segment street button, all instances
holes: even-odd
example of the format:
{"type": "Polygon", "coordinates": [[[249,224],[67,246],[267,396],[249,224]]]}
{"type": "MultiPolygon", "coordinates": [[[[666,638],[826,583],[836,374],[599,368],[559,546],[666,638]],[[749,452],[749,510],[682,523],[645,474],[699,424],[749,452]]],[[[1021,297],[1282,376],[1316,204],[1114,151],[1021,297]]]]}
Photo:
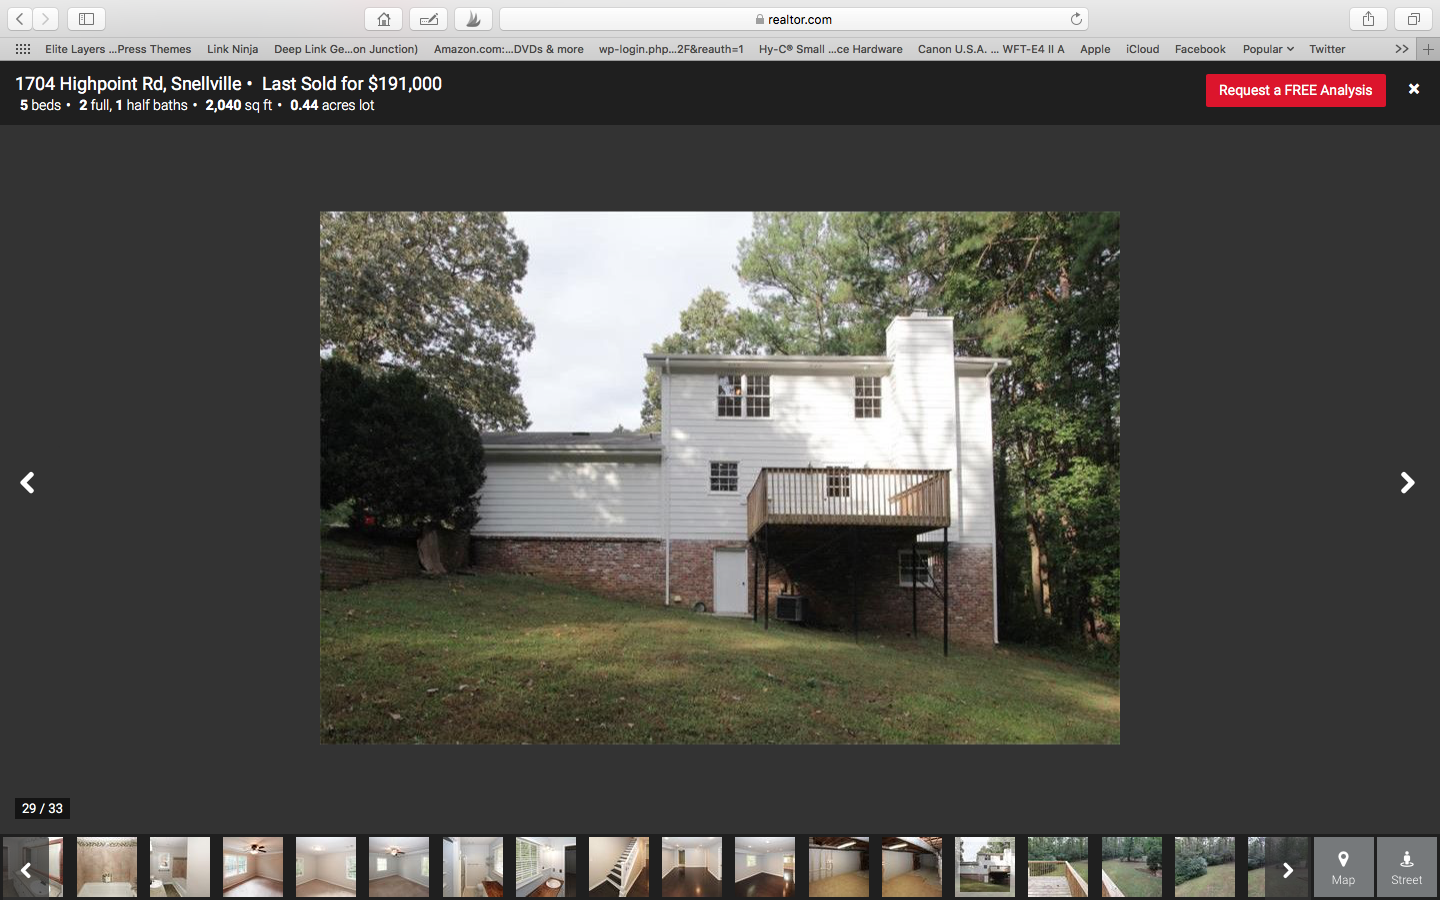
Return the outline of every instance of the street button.
{"type": "Polygon", "coordinates": [[[1375,897],[1375,837],[1316,837],[1314,848],[1314,897],[1375,897]]]}
{"type": "Polygon", "coordinates": [[[1378,897],[1398,897],[1437,898],[1437,837],[1379,837],[1377,861],[1378,897]]]}

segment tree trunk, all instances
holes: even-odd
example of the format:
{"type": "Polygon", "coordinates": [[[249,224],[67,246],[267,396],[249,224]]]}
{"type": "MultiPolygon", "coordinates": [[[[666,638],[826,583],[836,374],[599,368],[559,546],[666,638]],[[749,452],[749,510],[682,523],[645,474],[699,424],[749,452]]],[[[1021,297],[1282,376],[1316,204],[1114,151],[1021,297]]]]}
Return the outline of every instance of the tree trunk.
{"type": "Polygon", "coordinates": [[[1030,553],[1031,587],[1033,602],[1038,616],[1045,616],[1049,601],[1044,562],[1044,553],[1041,545],[1036,521],[1034,515],[1026,513],[1026,527],[1030,553]]]}

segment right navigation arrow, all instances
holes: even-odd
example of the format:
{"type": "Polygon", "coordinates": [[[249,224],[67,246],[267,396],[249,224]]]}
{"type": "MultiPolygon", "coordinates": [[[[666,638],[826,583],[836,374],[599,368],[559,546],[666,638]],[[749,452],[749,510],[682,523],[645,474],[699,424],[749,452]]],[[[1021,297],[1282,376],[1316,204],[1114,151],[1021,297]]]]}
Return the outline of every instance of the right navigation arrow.
{"type": "Polygon", "coordinates": [[[1285,873],[1283,878],[1288,878],[1293,873],[1293,869],[1288,862],[1283,864],[1285,869],[1285,873]]]}
{"type": "Polygon", "coordinates": [[[1406,473],[1402,471],[1401,475],[1405,482],[1405,486],[1402,488],[1401,493],[1404,494],[1408,492],[1415,483],[1415,481],[1406,473]]]}

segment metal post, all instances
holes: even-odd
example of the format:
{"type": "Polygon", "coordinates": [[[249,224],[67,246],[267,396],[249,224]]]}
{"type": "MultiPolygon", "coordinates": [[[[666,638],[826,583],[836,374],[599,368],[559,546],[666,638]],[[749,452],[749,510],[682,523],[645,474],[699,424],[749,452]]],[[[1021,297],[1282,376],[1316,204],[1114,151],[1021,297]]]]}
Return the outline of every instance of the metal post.
{"type": "Polygon", "coordinates": [[[911,561],[912,575],[912,638],[918,636],[918,604],[917,599],[918,577],[918,534],[912,537],[912,557],[911,561]]]}
{"type": "Polygon", "coordinates": [[[768,631],[770,582],[769,571],[769,564],[770,560],[769,549],[769,527],[767,524],[764,529],[765,566],[764,589],[765,619],[765,627],[768,631]]]}
{"type": "Polygon", "coordinates": [[[949,546],[948,541],[948,525],[943,530],[943,552],[944,556],[942,568],[944,583],[943,589],[944,623],[943,653],[948,658],[948,634],[949,628],[948,605],[949,594],[948,565],[949,546]]]}
{"type": "Polygon", "coordinates": [[[760,555],[758,542],[752,537],[750,541],[752,556],[752,573],[751,590],[752,622],[758,622],[758,588],[760,555]]]}
{"type": "Polygon", "coordinates": [[[858,592],[856,588],[855,577],[856,532],[853,528],[850,533],[849,576],[851,592],[854,638],[858,644],[859,620],[858,592]]]}

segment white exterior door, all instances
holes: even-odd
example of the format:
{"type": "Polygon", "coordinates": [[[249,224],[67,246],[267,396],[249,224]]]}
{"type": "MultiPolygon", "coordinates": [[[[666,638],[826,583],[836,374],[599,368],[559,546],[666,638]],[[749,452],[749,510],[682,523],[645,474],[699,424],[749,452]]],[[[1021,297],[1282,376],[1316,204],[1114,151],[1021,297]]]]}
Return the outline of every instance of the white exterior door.
{"type": "Polygon", "coordinates": [[[748,614],[746,569],[747,553],[744,548],[714,550],[714,611],[717,615],[744,616],[748,614]]]}

